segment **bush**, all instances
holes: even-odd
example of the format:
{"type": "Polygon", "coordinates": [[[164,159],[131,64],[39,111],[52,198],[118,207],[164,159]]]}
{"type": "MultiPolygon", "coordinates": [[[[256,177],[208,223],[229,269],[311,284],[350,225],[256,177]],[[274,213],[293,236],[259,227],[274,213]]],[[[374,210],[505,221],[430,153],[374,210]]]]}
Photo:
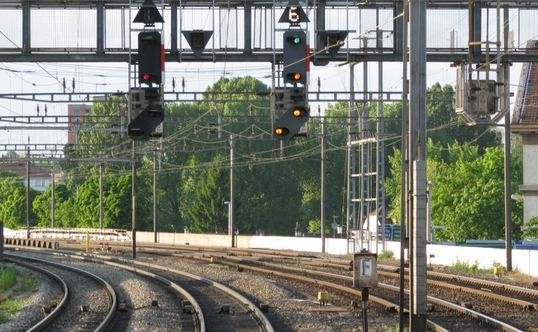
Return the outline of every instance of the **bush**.
{"type": "Polygon", "coordinates": [[[8,268],[4,268],[0,269],[0,291],[3,291],[11,287],[16,283],[17,273],[16,269],[12,267],[6,267],[8,268]]]}
{"type": "Polygon", "coordinates": [[[476,273],[480,272],[480,271],[477,260],[472,266],[469,262],[465,261],[456,260],[456,262],[452,264],[451,268],[456,271],[459,272],[476,273]]]}
{"type": "Polygon", "coordinates": [[[526,239],[538,239],[538,216],[536,216],[532,218],[522,227],[523,233],[523,237],[526,239]]]}
{"type": "Polygon", "coordinates": [[[385,260],[394,258],[394,253],[390,250],[385,250],[378,254],[378,259],[381,260],[385,260]]]}

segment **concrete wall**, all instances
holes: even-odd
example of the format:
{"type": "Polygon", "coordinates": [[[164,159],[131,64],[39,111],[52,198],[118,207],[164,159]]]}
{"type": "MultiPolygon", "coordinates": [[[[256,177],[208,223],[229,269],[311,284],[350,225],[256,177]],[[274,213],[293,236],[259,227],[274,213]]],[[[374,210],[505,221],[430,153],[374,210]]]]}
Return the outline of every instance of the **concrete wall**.
{"type": "MultiPolygon", "coordinates": [[[[481,268],[491,268],[495,262],[506,266],[506,257],[504,249],[480,248],[429,244],[427,248],[428,261],[434,264],[451,265],[457,261],[466,262],[471,265],[476,263],[481,268]],[[430,254],[435,256],[430,258],[430,254]]],[[[267,236],[250,236],[240,235],[237,239],[237,246],[241,248],[253,248],[280,249],[300,251],[321,252],[321,243],[320,238],[267,236]]],[[[230,246],[231,240],[229,236],[216,234],[168,233],[158,233],[158,243],[181,245],[189,244],[193,246],[214,247],[225,247],[230,246]]],[[[513,268],[522,273],[538,276],[538,250],[515,250],[512,253],[513,268]]],[[[326,238],[326,250],[328,254],[343,255],[353,251],[353,245],[350,243],[348,252],[346,239],[326,238]]],[[[137,242],[153,242],[153,232],[137,232],[137,242]]],[[[399,242],[387,241],[386,249],[392,251],[395,257],[399,258],[400,247],[399,242]]],[[[382,245],[379,244],[377,252],[382,252],[382,245]]],[[[372,244],[371,248],[375,248],[375,244],[372,244]]]]}

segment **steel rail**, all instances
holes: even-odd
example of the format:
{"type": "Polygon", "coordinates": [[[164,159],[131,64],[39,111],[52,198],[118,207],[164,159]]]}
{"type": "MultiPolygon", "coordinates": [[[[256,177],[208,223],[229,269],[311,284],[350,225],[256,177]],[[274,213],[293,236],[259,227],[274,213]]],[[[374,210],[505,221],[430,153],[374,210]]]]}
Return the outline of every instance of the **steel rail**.
{"type": "MultiPolygon", "coordinates": [[[[428,295],[427,298],[430,302],[469,316],[479,320],[504,331],[519,332],[523,331],[502,321],[501,321],[475,311],[447,301],[428,295]]],[[[319,271],[310,271],[305,269],[289,267],[274,264],[223,256],[220,256],[224,264],[228,264],[224,261],[229,260],[231,261],[238,260],[242,262],[260,264],[265,266],[298,272],[304,274],[304,273],[335,278],[337,278],[348,281],[352,281],[352,277],[345,276],[319,271]]],[[[340,290],[347,289],[353,290],[352,294],[360,296],[362,292],[343,286],[333,287],[334,284],[319,280],[316,280],[312,283],[324,285],[340,290]]],[[[268,273],[269,270],[272,273],[282,276],[282,273],[274,271],[234,262],[229,264],[237,264],[245,269],[249,269],[260,272],[268,273]]],[[[396,292],[400,291],[399,287],[381,283],[379,283],[378,287],[396,292]]],[[[299,280],[308,281],[309,278],[301,276],[297,276],[299,280]]],[[[406,289],[404,293],[409,294],[409,290],[406,289]]]]}
{"type": "MultiPolygon", "coordinates": [[[[180,275],[195,280],[199,281],[216,288],[237,300],[249,311],[258,322],[261,328],[267,332],[274,332],[272,325],[260,309],[251,301],[234,290],[222,284],[207,278],[202,277],[194,274],[154,264],[141,262],[138,261],[114,258],[99,255],[79,254],[78,257],[87,257],[96,258],[107,261],[114,261],[126,263],[139,266],[152,268],[170,273],[180,275]]],[[[78,255],[66,255],[69,257],[73,258],[78,255]]],[[[62,255],[57,253],[52,253],[56,255],[62,255]]]]}
{"type": "MultiPolygon", "coordinates": [[[[207,278],[201,277],[197,275],[190,273],[154,264],[118,258],[113,258],[106,256],[89,254],[77,253],[69,251],[65,251],[62,253],[47,249],[27,248],[17,248],[17,250],[24,251],[28,251],[44,253],[56,256],[80,259],[88,259],[101,260],[104,264],[111,263],[122,263],[139,266],[151,268],[178,275],[202,282],[216,288],[240,302],[253,316],[258,322],[260,327],[266,332],[275,332],[271,324],[263,312],[251,301],[234,290],[222,284],[207,278]]],[[[140,271],[138,268],[136,271],[140,271]]]]}
{"type": "MultiPolygon", "coordinates": [[[[360,297],[362,296],[362,292],[356,289],[344,286],[321,280],[317,280],[300,275],[296,275],[252,266],[243,264],[238,264],[234,263],[235,265],[244,269],[280,277],[322,286],[360,297]]],[[[398,312],[399,309],[398,305],[379,297],[370,294],[369,297],[370,300],[383,306],[390,312],[398,312]]],[[[431,320],[427,321],[428,328],[434,331],[440,332],[449,331],[431,320]]]]}
{"type": "MultiPolygon", "coordinates": [[[[533,310],[538,308],[538,304],[531,302],[523,300],[512,298],[499,294],[493,293],[479,289],[475,289],[463,286],[451,284],[447,282],[428,279],[427,283],[438,287],[450,289],[463,292],[470,294],[475,295],[511,304],[517,306],[521,307],[525,309],[533,310]]],[[[393,278],[397,276],[393,272],[377,271],[379,276],[380,275],[393,278]]],[[[407,275],[405,275],[405,279],[409,279],[407,275]]]]}
{"type": "MultiPolygon", "coordinates": [[[[461,291],[470,294],[477,295],[499,301],[507,303],[527,309],[531,310],[538,309],[538,304],[528,301],[512,298],[499,294],[492,293],[481,289],[474,289],[464,286],[451,284],[448,282],[427,279],[428,284],[440,287],[461,291]]],[[[440,279],[451,281],[457,280],[463,283],[471,284],[480,287],[485,285],[494,289],[502,290],[516,293],[524,295],[529,295],[538,297],[538,291],[517,286],[503,284],[495,282],[473,278],[454,275],[449,275],[442,273],[432,271],[428,271],[428,277],[434,276],[440,279]]],[[[340,268],[344,270],[351,270],[351,264],[343,264],[327,262],[318,262],[307,258],[303,258],[300,263],[305,263],[308,265],[335,268],[340,268]]],[[[388,271],[378,270],[378,274],[393,278],[392,274],[398,272],[398,268],[382,265],[383,269],[387,268],[388,271]]],[[[274,261],[274,257],[266,253],[262,254],[258,252],[257,256],[261,256],[270,261],[274,261]]],[[[285,257],[282,261],[286,259],[290,262],[294,259],[285,257]]],[[[244,252],[251,253],[256,251],[246,251],[244,252]]],[[[232,250],[235,252],[244,250],[232,250]]],[[[172,254],[171,255],[176,256],[179,254],[172,254]]],[[[226,259],[232,259],[227,256],[226,259]]],[[[302,257],[294,257],[298,259],[302,257]]]]}
{"type": "MultiPolygon", "coordinates": [[[[484,285],[493,289],[497,289],[511,292],[524,295],[529,295],[534,296],[538,298],[538,291],[536,290],[518,286],[506,284],[488,280],[484,280],[470,277],[454,275],[450,274],[446,274],[434,271],[428,271],[428,277],[432,277],[436,278],[443,279],[457,280],[463,283],[474,284],[478,286],[484,286],[484,285]]],[[[538,309],[538,307],[534,308],[538,309]]]]}
{"type": "Polygon", "coordinates": [[[142,275],[155,279],[178,292],[185,299],[190,302],[194,312],[193,318],[195,327],[195,331],[202,332],[206,332],[206,326],[203,312],[199,303],[191,294],[178,284],[166,278],[154,273],[127,265],[86,256],[78,256],[64,255],[70,258],[74,258],[92,262],[108,265],[142,275]]]}
{"type": "Polygon", "coordinates": [[[15,264],[37,271],[50,277],[55,280],[62,289],[64,295],[56,307],[47,315],[41,320],[29,329],[28,328],[27,332],[37,332],[45,330],[54,320],[65,308],[68,302],[69,289],[65,281],[60,277],[56,274],[52,272],[38,267],[30,264],[24,263],[13,258],[9,258],[9,254],[4,254],[4,260],[9,261],[15,264]]]}
{"type": "Polygon", "coordinates": [[[116,293],[112,286],[106,281],[100,277],[94,274],[87,271],[70,266],[50,261],[28,256],[11,254],[4,253],[4,257],[5,256],[12,259],[23,259],[40,263],[47,265],[51,265],[61,269],[66,269],[89,277],[105,287],[109,296],[111,300],[111,304],[110,308],[105,317],[101,322],[95,329],[94,332],[102,332],[107,331],[113,319],[116,312],[117,304],[117,298],[116,293]]]}

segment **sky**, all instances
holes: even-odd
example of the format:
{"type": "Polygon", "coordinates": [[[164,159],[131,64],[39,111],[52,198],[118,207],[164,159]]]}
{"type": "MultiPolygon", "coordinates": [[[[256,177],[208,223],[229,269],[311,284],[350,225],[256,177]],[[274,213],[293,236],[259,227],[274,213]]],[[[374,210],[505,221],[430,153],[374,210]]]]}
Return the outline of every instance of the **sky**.
{"type": "MultiPolygon", "coordinates": [[[[69,89],[74,79],[75,90],[88,92],[127,90],[127,63],[0,63],[0,89],[1,93],[61,92],[64,77],[69,89]]],[[[77,9],[69,10],[32,10],[32,47],[92,47],[95,40],[95,16],[93,11],[77,9]]],[[[185,91],[204,91],[206,87],[222,77],[239,77],[248,74],[271,86],[271,65],[267,63],[226,62],[222,63],[167,63],[165,75],[166,90],[171,90],[172,78],[176,83],[176,90],[181,90],[181,79],[185,80],[185,91]]],[[[215,30],[215,34],[206,47],[242,47],[242,12],[225,8],[214,12],[208,9],[184,10],[181,14],[183,30],[198,29],[215,30]]],[[[381,11],[377,20],[373,11],[355,9],[351,11],[330,9],[326,16],[327,29],[351,30],[342,52],[347,47],[359,47],[362,37],[375,37],[369,31],[377,29],[392,30],[393,11],[381,11]]],[[[465,47],[467,40],[467,14],[465,10],[453,11],[436,10],[428,12],[427,43],[428,47],[450,48],[452,31],[452,43],[457,47],[465,47]]],[[[318,77],[323,91],[349,91],[349,65],[331,63],[323,67],[311,67],[309,87],[311,91],[317,90],[318,77]]],[[[538,38],[538,11],[510,10],[509,17],[514,47],[524,47],[527,40],[538,38]]],[[[31,143],[64,144],[67,140],[67,131],[51,130],[0,130],[0,143],[26,143],[29,138],[31,143]]],[[[11,10],[3,13],[0,22],[0,48],[18,47],[21,43],[21,11],[11,10]]],[[[254,12],[253,20],[258,22],[252,32],[254,46],[265,47],[272,45],[271,12],[254,12]]],[[[107,11],[106,21],[107,27],[106,47],[120,47],[128,42],[128,35],[122,34],[120,27],[124,22],[119,11],[107,11]]],[[[427,86],[437,83],[456,85],[456,69],[449,63],[429,63],[427,69],[427,86]]],[[[0,99],[0,116],[21,115],[36,115],[38,104],[42,115],[45,103],[25,102],[0,99]]],[[[401,91],[402,67],[400,63],[383,63],[383,84],[386,91],[401,91]]],[[[483,29],[489,40],[496,40],[495,11],[489,11],[489,23],[484,12],[483,29]]],[[[377,91],[378,63],[370,63],[367,72],[369,89],[377,91]]],[[[49,115],[67,115],[67,104],[50,104],[46,105],[49,115]]],[[[511,91],[515,93],[517,89],[521,64],[514,64],[511,69],[511,91]]],[[[355,90],[363,90],[363,64],[355,66],[355,90]]],[[[281,47],[281,34],[286,25],[276,24],[276,48],[281,47]]],[[[383,35],[383,44],[388,46],[392,44],[391,32],[387,31],[383,35]]],[[[180,36],[184,48],[187,44],[184,38],[180,36]]],[[[312,30],[312,24],[302,26],[312,30]]],[[[311,110],[317,110],[317,105],[311,105],[311,110]]],[[[169,16],[168,10],[164,16],[166,21],[169,16]]],[[[309,30],[309,37],[313,39],[313,33],[309,30]]],[[[372,46],[375,40],[370,40],[368,45],[372,46]]],[[[282,11],[276,11],[276,19],[282,11]]],[[[0,128],[8,124],[0,122],[0,128]]],[[[170,40],[165,40],[166,45],[170,45],[170,40]]],[[[167,23],[164,27],[165,31],[169,28],[167,23]]],[[[322,112],[326,105],[320,105],[322,112]]],[[[309,17],[315,16],[309,11],[309,17]]]]}

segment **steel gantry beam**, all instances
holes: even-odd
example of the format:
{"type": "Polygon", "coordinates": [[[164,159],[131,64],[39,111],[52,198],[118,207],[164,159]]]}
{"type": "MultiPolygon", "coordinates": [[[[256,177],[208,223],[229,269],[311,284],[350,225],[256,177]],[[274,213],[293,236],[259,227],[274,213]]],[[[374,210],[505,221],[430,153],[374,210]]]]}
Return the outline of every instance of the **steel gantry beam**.
{"type": "MultiPolygon", "coordinates": [[[[200,102],[215,103],[238,102],[258,102],[269,101],[270,92],[235,92],[230,94],[218,92],[186,91],[182,92],[166,91],[164,94],[164,102],[200,102]]],[[[121,92],[106,92],[68,92],[46,93],[18,93],[0,94],[0,99],[6,99],[50,103],[91,103],[95,101],[102,101],[102,96],[122,96],[127,93],[121,92]]],[[[401,100],[401,91],[382,91],[384,92],[371,91],[365,92],[359,91],[354,93],[353,101],[363,102],[366,95],[366,101],[375,101],[396,102],[401,100]]],[[[314,102],[348,102],[351,98],[349,91],[333,91],[315,92],[311,91],[309,94],[309,101],[314,102]]],[[[47,120],[50,121],[63,121],[62,123],[68,123],[67,116],[57,116],[58,120],[47,120]]],[[[0,117],[0,121],[8,121],[21,117],[11,116],[0,117]]],[[[31,120],[37,123],[42,120],[43,116],[36,116],[31,120]]]]}
{"type": "MultiPolygon", "coordinates": [[[[19,8],[24,5],[24,2],[30,2],[32,6],[41,7],[39,8],[48,7],[65,8],[76,7],[74,8],[85,7],[94,8],[101,3],[107,6],[129,6],[129,0],[3,0],[0,4],[0,8],[19,8]]],[[[246,0],[219,0],[215,1],[207,0],[182,0],[180,5],[190,7],[210,6],[214,3],[218,5],[227,5],[228,3],[232,6],[243,6],[246,0]]],[[[440,9],[467,8],[469,0],[429,0],[427,3],[427,8],[440,9]]],[[[395,2],[401,2],[401,0],[367,0],[355,2],[355,5],[365,8],[393,8],[395,2]]],[[[502,5],[515,8],[538,8],[535,0],[502,0],[502,5]]],[[[496,8],[496,0],[474,0],[475,3],[479,3],[485,8],[496,8]]],[[[344,0],[325,0],[327,6],[349,6],[349,2],[344,0]]],[[[272,6],[275,2],[268,0],[247,0],[255,6],[272,6]]],[[[169,6],[180,1],[179,0],[164,0],[164,5],[169,6]]],[[[315,0],[308,0],[308,6],[314,6],[316,2],[315,0]]],[[[276,1],[277,4],[287,3],[287,1],[276,1]]],[[[144,0],[139,0],[140,4],[144,0]]]]}
{"type": "MultiPolygon", "coordinates": [[[[11,36],[8,46],[0,47],[0,62],[129,62],[129,51],[125,45],[108,46],[107,36],[115,34],[105,31],[111,27],[107,23],[107,13],[125,10],[129,4],[129,0],[5,0],[0,3],[0,10],[12,10],[11,15],[16,17],[20,11],[21,37],[11,36]],[[95,40],[90,47],[67,46],[63,47],[38,47],[31,41],[32,29],[41,29],[37,22],[31,25],[33,11],[46,10],[66,10],[73,9],[94,12],[94,15],[84,15],[84,17],[95,17],[95,40]]],[[[165,11],[169,13],[170,27],[167,38],[171,41],[165,52],[165,61],[170,62],[264,62],[282,61],[282,49],[273,49],[274,45],[266,39],[262,44],[261,39],[257,41],[254,34],[258,32],[267,32],[276,28],[276,22],[262,23],[262,18],[257,16],[262,10],[276,6],[276,10],[282,10],[288,1],[276,2],[265,0],[210,0],[164,0],[165,11]],[[181,17],[187,11],[206,7],[210,10],[235,11],[234,17],[243,17],[242,23],[236,20],[238,33],[242,33],[242,44],[237,41],[235,46],[221,45],[228,37],[219,37],[215,34],[212,38],[223,38],[214,43],[216,47],[207,50],[200,55],[195,55],[190,48],[183,48],[180,40],[183,29],[181,17]]],[[[349,1],[337,0],[312,1],[308,1],[308,5],[316,14],[318,25],[316,31],[324,27],[323,23],[327,14],[325,8],[355,11],[364,10],[392,10],[394,20],[391,46],[383,48],[348,45],[345,52],[341,51],[335,57],[330,59],[328,54],[315,54],[316,60],[323,64],[329,61],[359,62],[366,61],[401,62],[401,51],[402,29],[398,19],[403,9],[402,1],[394,0],[376,0],[362,1],[350,7],[349,1]]],[[[459,62],[467,59],[468,53],[466,48],[428,48],[427,53],[427,62],[459,62]]],[[[448,9],[467,11],[469,7],[469,0],[434,0],[426,2],[429,10],[448,9]]],[[[503,62],[535,62],[538,57],[522,48],[516,48],[503,55],[503,62]]],[[[502,0],[502,7],[511,9],[538,10],[538,1],[522,0],[502,0]]],[[[496,7],[496,0],[474,0],[477,25],[481,11],[496,7]]],[[[348,44],[353,44],[353,39],[360,39],[358,31],[348,35],[348,44]]],[[[485,61],[482,55],[476,54],[475,61],[485,61]]],[[[128,24],[123,17],[121,24],[128,24]]],[[[128,38],[123,31],[122,38],[128,38]]]]}

